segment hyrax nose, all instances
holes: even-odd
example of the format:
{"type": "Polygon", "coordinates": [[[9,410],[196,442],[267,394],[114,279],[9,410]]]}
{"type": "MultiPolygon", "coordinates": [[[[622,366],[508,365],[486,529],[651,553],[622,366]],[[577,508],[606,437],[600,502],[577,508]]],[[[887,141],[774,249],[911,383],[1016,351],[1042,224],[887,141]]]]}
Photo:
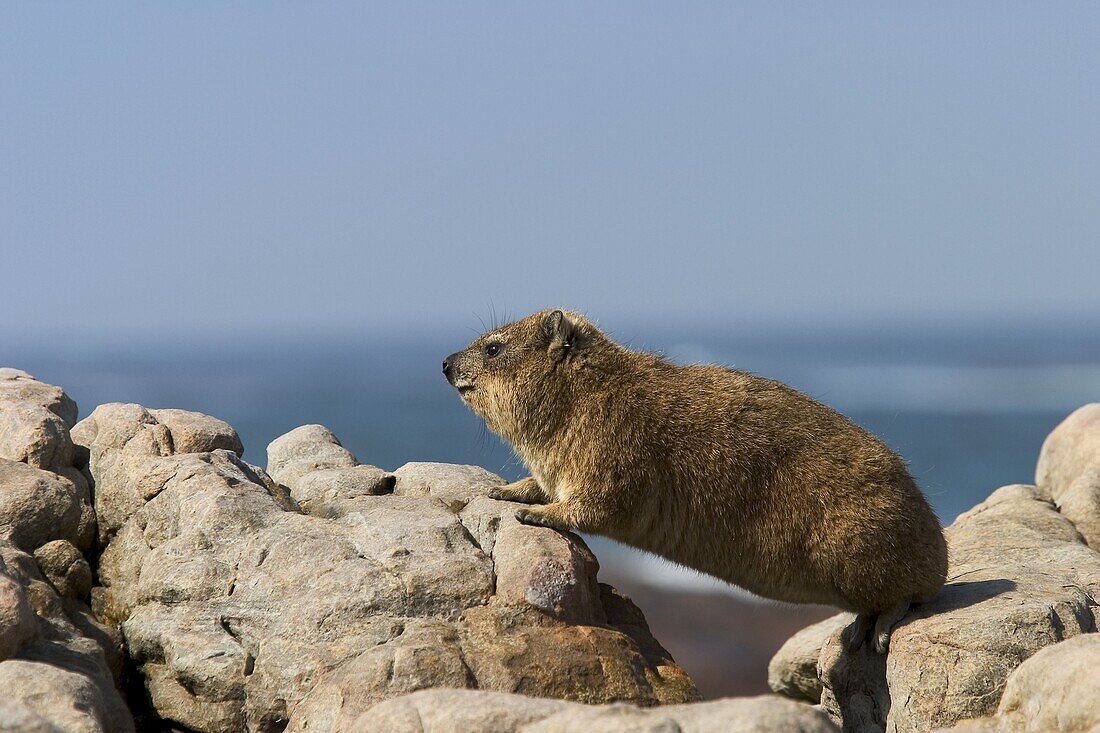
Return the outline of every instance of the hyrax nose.
{"type": "Polygon", "coordinates": [[[445,358],[442,364],[442,370],[449,382],[453,382],[454,368],[458,354],[456,353],[445,358]]]}

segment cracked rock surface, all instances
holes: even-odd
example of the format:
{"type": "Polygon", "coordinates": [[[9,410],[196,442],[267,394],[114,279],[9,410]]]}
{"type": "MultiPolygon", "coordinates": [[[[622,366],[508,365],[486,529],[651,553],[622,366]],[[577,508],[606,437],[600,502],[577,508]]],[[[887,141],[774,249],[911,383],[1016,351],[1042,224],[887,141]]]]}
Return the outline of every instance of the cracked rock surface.
{"type": "Polygon", "coordinates": [[[1100,659],[1100,634],[1082,634],[1043,649],[1023,663],[1008,677],[1004,692],[995,714],[987,718],[964,721],[951,730],[957,733],[986,731],[993,733],[1035,732],[1086,733],[1100,729],[1100,675],[1097,670],[1100,659]]]}
{"type": "Polygon", "coordinates": [[[198,731],[345,731],[372,704],[426,687],[476,688],[600,703],[619,700],[642,705],[688,702],[699,696],[692,682],[652,637],[640,612],[625,597],[596,581],[597,561],[579,537],[517,524],[513,505],[488,499],[487,492],[503,480],[479,467],[411,463],[391,473],[359,463],[325,427],[304,425],[270,444],[267,471],[243,462],[238,438],[225,423],[193,412],[148,410],[138,405],[102,405],[72,431],[75,442],[88,451],[103,550],[92,604],[100,618],[119,626],[150,703],[146,716],[198,731]]]}

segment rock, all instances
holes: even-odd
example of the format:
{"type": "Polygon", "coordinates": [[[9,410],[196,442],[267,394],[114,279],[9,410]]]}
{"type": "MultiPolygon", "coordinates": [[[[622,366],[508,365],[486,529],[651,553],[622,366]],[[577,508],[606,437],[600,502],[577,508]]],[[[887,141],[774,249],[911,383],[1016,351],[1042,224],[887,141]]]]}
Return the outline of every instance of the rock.
{"type": "Polygon", "coordinates": [[[824,733],[838,730],[825,715],[808,706],[773,696],[746,698],[728,698],[714,701],[654,708],[640,708],[628,704],[594,705],[493,692],[437,689],[417,692],[377,704],[346,728],[347,733],[372,733],[378,731],[393,733],[792,733],[824,733]]]}
{"type": "Polygon", "coordinates": [[[0,574],[0,661],[9,659],[25,644],[38,634],[38,626],[34,611],[22,587],[5,574],[0,574]]]}
{"type": "Polygon", "coordinates": [[[1100,549],[1100,403],[1094,403],[1079,408],[1057,426],[1044,442],[1036,469],[1036,484],[1050,494],[1061,513],[1073,523],[1090,546],[1100,549]]]}
{"type": "Polygon", "coordinates": [[[134,730],[133,720],[114,684],[122,668],[119,636],[93,619],[85,603],[92,580],[91,568],[79,550],[91,547],[96,526],[87,479],[72,463],[74,456],[69,427],[76,419],[76,406],[60,389],[40,382],[19,371],[0,368],[0,453],[7,457],[0,459],[0,685],[6,702],[0,707],[0,730],[126,732],[134,730]]]}
{"type": "Polygon", "coordinates": [[[887,666],[887,677],[893,699],[907,702],[892,705],[889,719],[899,731],[924,729],[987,713],[997,704],[1008,673],[1041,648],[1078,634],[1096,630],[1095,600],[1100,592],[1100,556],[1083,545],[1071,522],[1061,515],[1043,494],[1030,486],[1011,486],[997,490],[986,501],[959,517],[947,533],[952,559],[949,584],[932,602],[915,611],[894,634],[887,666]]]}
{"type": "Polygon", "coordinates": [[[96,679],[70,666],[79,664],[79,660],[63,655],[51,654],[49,649],[41,648],[38,652],[41,656],[36,660],[14,659],[0,663],[0,686],[9,700],[18,700],[28,709],[33,711],[38,724],[72,733],[110,733],[135,730],[128,714],[115,692],[115,708],[104,709],[103,701],[105,690],[96,684],[96,679]]]}
{"type": "Polygon", "coordinates": [[[237,433],[228,423],[200,413],[177,409],[155,409],[148,412],[159,423],[167,427],[172,439],[172,448],[174,453],[197,453],[224,449],[235,453],[239,456],[243,455],[243,446],[237,433]]]}
{"type": "Polygon", "coordinates": [[[76,424],[78,413],[77,404],[59,387],[44,383],[23,371],[11,368],[0,368],[0,410],[5,409],[5,405],[28,403],[44,407],[62,419],[69,429],[76,424]]]}
{"type": "Polygon", "coordinates": [[[1027,660],[1010,675],[997,710],[997,717],[1007,722],[1012,730],[1077,732],[1091,730],[1100,725],[1100,634],[1094,633],[1075,637],[1043,649],[1027,660]]]}
{"type": "Polygon", "coordinates": [[[45,469],[72,464],[73,448],[67,427],[62,419],[44,407],[27,403],[4,404],[0,414],[0,457],[45,469]]]}
{"type": "Polygon", "coordinates": [[[387,731],[391,733],[478,733],[483,730],[498,733],[511,733],[528,724],[542,720],[570,706],[569,702],[497,692],[443,689],[435,689],[416,692],[377,704],[347,727],[343,733],[368,733],[372,731],[387,731]]]}
{"type": "Polygon", "coordinates": [[[1015,731],[1059,731],[1066,733],[1093,731],[1100,727],[1100,660],[1100,634],[1093,633],[1074,637],[1041,650],[1018,667],[1009,677],[995,717],[967,722],[962,726],[980,730],[1015,731]]]}
{"type": "MultiPolygon", "coordinates": [[[[301,513],[306,513],[294,498],[288,488],[276,482],[263,468],[250,464],[245,464],[251,472],[250,479],[264,486],[275,501],[285,511],[291,511],[301,513]]],[[[319,502],[318,513],[322,514],[330,509],[330,506],[322,506],[323,502],[319,502]]]]}
{"type": "Polygon", "coordinates": [[[333,433],[322,425],[306,425],[297,428],[277,438],[268,445],[267,450],[268,460],[267,471],[275,481],[293,489],[297,479],[306,474],[317,470],[357,466],[358,462],[352,454],[343,447],[333,433]]]}
{"type": "Polygon", "coordinates": [[[826,619],[803,629],[788,639],[772,659],[768,668],[768,686],[775,692],[796,700],[802,700],[815,704],[821,702],[822,684],[818,669],[818,662],[822,647],[830,636],[854,622],[854,614],[844,613],[826,619]]]}
{"type": "Polygon", "coordinates": [[[422,462],[412,462],[404,465],[395,471],[396,482],[394,493],[399,496],[422,497],[431,497],[440,501],[453,510],[459,511],[468,504],[473,497],[486,496],[491,488],[505,484],[502,479],[481,467],[422,462]]]}
{"type": "Polygon", "coordinates": [[[80,547],[88,547],[94,537],[95,525],[89,492],[79,475],[75,474],[81,485],[63,476],[22,463],[0,458],[0,533],[6,533],[17,546],[32,551],[53,539],[64,539],[80,547]]]}
{"type": "Polygon", "coordinates": [[[87,599],[93,583],[92,571],[86,559],[73,544],[65,540],[54,540],[43,545],[34,551],[34,558],[43,574],[60,595],[76,599],[87,599]]]}
{"type": "MultiPolygon", "coordinates": [[[[1017,485],[1000,488],[984,502],[960,516],[947,532],[951,561],[948,583],[935,599],[912,610],[895,629],[886,659],[866,649],[852,654],[846,651],[840,619],[830,633],[827,626],[805,631],[807,637],[824,638],[818,664],[823,685],[822,708],[851,731],[920,731],[953,725],[960,719],[988,716],[997,708],[1009,674],[1038,650],[1067,638],[1096,630],[1095,599],[1100,597],[1100,556],[1085,545],[1071,522],[1058,512],[1045,493],[1033,486],[1017,485]]],[[[817,640],[808,638],[802,641],[810,648],[817,640]]]]}
{"type": "Polygon", "coordinates": [[[0,730],[10,733],[66,733],[62,729],[54,725],[24,704],[14,701],[2,701],[0,705],[0,730]]]}
{"type": "Polygon", "coordinates": [[[726,698],[714,701],[646,709],[623,705],[595,706],[582,709],[567,709],[524,729],[524,733],[631,733],[638,731],[662,733],[830,733],[838,730],[827,716],[810,706],[774,696],[760,696],[745,698],[726,698]]]}
{"type": "Polygon", "coordinates": [[[73,448],[68,431],[75,421],[77,412],[75,403],[59,388],[42,383],[25,372],[4,367],[0,372],[0,458],[26,463],[37,468],[50,469],[56,466],[71,466],[73,457],[73,448]]]}
{"type": "Polygon", "coordinates": [[[6,643],[18,638],[18,650],[0,663],[0,689],[4,690],[5,700],[16,705],[10,715],[27,722],[29,731],[56,726],[60,730],[105,733],[134,731],[133,720],[115,686],[122,665],[118,652],[119,639],[110,630],[97,623],[80,600],[61,598],[39,572],[37,563],[31,556],[10,545],[0,543],[1,568],[0,587],[5,591],[0,601],[6,612],[11,594],[21,595],[19,632],[10,637],[8,632],[2,633],[6,643]]]}
{"type": "Polygon", "coordinates": [[[395,482],[395,476],[377,467],[366,465],[316,470],[302,476],[295,481],[291,495],[304,512],[321,516],[331,515],[339,510],[339,502],[366,496],[374,496],[393,493],[395,482]]]}
{"type": "Polygon", "coordinates": [[[552,617],[575,623],[582,623],[605,620],[598,586],[595,581],[598,565],[594,556],[583,543],[559,533],[543,533],[538,528],[507,521],[497,534],[493,555],[496,560],[496,595],[506,602],[530,604],[552,617]]]}
{"type": "Polygon", "coordinates": [[[480,468],[413,463],[392,474],[359,464],[326,428],[306,425],[271,442],[267,473],[246,464],[230,449],[183,453],[172,420],[136,405],[103,405],[72,430],[88,456],[105,548],[99,560],[100,587],[92,591],[97,616],[121,625],[127,648],[158,718],[196,731],[336,730],[381,700],[426,687],[452,686],[566,696],[591,702],[625,700],[645,705],[696,699],[698,693],[623,598],[595,584],[596,562],[578,537],[519,525],[513,517],[515,505],[488,500],[488,488],[504,482],[480,468]]]}
{"type": "Polygon", "coordinates": [[[75,443],[85,448],[94,443],[109,457],[109,461],[100,461],[97,466],[96,482],[110,483],[114,489],[109,494],[96,496],[95,505],[100,546],[105,546],[128,518],[161,490],[172,474],[158,475],[144,470],[145,466],[156,465],[155,457],[171,455],[172,441],[168,426],[161,425],[143,406],[130,404],[112,403],[98,406],[89,417],[78,423],[72,430],[72,437],[75,443]]]}

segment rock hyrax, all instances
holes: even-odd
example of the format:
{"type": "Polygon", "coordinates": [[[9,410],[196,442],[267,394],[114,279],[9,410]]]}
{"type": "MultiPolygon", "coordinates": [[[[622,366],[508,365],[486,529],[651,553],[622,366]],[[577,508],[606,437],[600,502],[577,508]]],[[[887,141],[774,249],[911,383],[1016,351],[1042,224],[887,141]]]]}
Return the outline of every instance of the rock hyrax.
{"type": "Polygon", "coordinates": [[[789,602],[830,604],[859,614],[849,636],[854,649],[871,634],[876,650],[885,652],[891,629],[912,603],[930,599],[946,581],[947,553],[942,527],[901,459],[876,438],[834,410],[777,381],[718,366],[680,365],[618,345],[576,312],[543,311],[489,332],[443,362],[443,371],[464,400],[495,432],[511,443],[532,476],[497,490],[493,497],[537,505],[515,512],[521,522],[603,535],[728,581],[764,597],[789,602]]]}

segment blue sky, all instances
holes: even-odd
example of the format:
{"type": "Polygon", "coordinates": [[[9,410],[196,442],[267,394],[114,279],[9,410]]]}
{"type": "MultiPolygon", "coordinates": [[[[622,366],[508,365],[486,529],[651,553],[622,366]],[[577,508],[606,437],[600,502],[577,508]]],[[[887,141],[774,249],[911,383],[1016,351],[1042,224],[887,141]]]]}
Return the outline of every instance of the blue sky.
{"type": "Polygon", "coordinates": [[[691,3],[57,3],[6,4],[0,12],[0,333],[31,338],[72,331],[93,335],[371,332],[466,327],[492,310],[514,314],[563,304],[611,321],[736,325],[1096,321],[1100,311],[1100,9],[1096,4],[952,3],[893,4],[691,3]]]}

